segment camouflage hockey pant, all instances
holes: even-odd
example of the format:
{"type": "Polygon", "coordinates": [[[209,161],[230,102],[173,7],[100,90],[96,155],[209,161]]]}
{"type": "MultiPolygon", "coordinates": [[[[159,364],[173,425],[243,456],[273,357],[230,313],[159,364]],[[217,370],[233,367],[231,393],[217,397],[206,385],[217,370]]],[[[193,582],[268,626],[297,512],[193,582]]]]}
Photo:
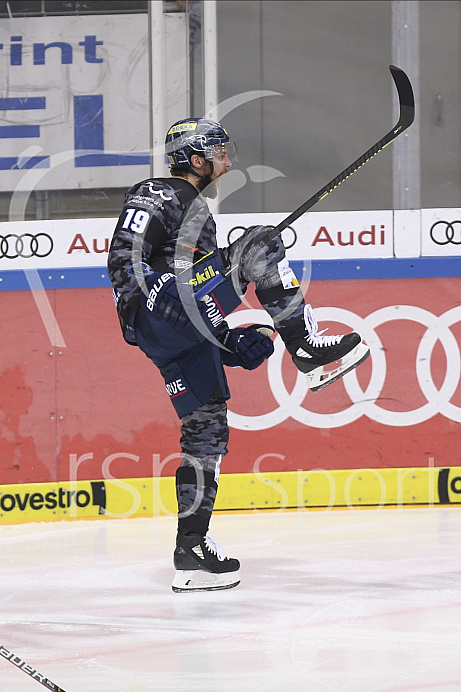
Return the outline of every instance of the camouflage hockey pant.
{"type": "MultiPolygon", "coordinates": [[[[218,345],[211,340],[191,343],[187,348],[170,327],[154,322],[146,307],[145,296],[135,322],[136,337],[139,346],[159,368],[165,380],[167,391],[181,421],[181,443],[182,461],[176,476],[180,531],[206,534],[215,499],[221,458],[226,454],[229,435],[226,401],[230,396],[218,345]]],[[[257,299],[272,318],[275,327],[286,343],[304,332],[304,299],[298,283],[285,257],[285,250],[279,237],[272,240],[248,261],[242,261],[245,249],[259,240],[265,232],[264,226],[248,229],[240,239],[223,250],[217,250],[192,267],[196,282],[206,286],[206,281],[229,264],[239,263],[239,269],[213,291],[212,296],[224,317],[237,307],[250,282],[255,282],[257,299]]]]}

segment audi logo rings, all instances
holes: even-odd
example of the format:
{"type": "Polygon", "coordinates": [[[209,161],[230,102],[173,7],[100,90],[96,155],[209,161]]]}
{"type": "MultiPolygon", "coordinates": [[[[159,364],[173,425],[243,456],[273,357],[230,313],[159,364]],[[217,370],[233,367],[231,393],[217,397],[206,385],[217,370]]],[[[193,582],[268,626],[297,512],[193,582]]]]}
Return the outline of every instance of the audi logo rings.
{"type": "MultiPolygon", "coordinates": [[[[286,250],[287,250],[294,246],[297,240],[297,235],[295,230],[289,225],[281,234],[283,243],[286,250]],[[288,233],[292,233],[292,237],[290,240],[288,233]]],[[[235,226],[228,231],[227,238],[227,243],[228,245],[243,235],[250,228],[242,226],[235,226]],[[240,230],[242,232],[237,234],[240,230]]],[[[273,228],[275,227],[270,225],[265,228],[273,228]]]]}
{"type": "Polygon", "coordinates": [[[23,235],[9,234],[0,237],[0,259],[14,259],[21,258],[28,259],[34,257],[43,258],[50,255],[54,246],[52,238],[46,233],[39,233],[35,235],[28,233],[21,234],[23,235]]]}
{"type": "Polygon", "coordinates": [[[461,220],[457,220],[450,222],[440,220],[433,224],[430,230],[430,236],[433,242],[438,245],[446,245],[448,244],[461,245],[461,220]]]}
{"type": "MultiPolygon", "coordinates": [[[[230,426],[241,430],[262,430],[271,428],[291,418],[307,426],[319,428],[336,428],[351,423],[365,415],[371,420],[392,427],[412,426],[426,421],[439,414],[455,422],[461,422],[461,407],[451,402],[461,380],[461,354],[459,345],[450,327],[461,321],[461,306],[457,306],[440,315],[435,315],[428,310],[411,305],[391,305],[377,310],[362,318],[350,311],[334,306],[315,309],[316,320],[331,320],[346,324],[361,334],[371,350],[371,376],[365,391],[360,388],[355,369],[342,380],[350,400],[350,406],[334,413],[317,413],[304,407],[303,403],[308,391],[307,379],[299,372],[294,386],[289,392],[284,381],[282,371],[282,359],[285,350],[279,335],[276,339],[274,355],[267,361],[267,376],[275,405],[268,411],[243,415],[233,411],[231,402],[228,413],[230,426]],[[395,411],[380,406],[380,398],[388,368],[385,350],[375,328],[395,320],[408,320],[422,325],[426,330],[421,338],[416,356],[416,363],[412,363],[425,403],[417,403],[412,410],[395,411]],[[431,368],[432,351],[438,340],[445,351],[446,363],[445,379],[439,388],[433,380],[431,368]]],[[[231,329],[247,323],[261,323],[268,317],[264,310],[250,309],[232,313],[226,319],[231,329]]]]}

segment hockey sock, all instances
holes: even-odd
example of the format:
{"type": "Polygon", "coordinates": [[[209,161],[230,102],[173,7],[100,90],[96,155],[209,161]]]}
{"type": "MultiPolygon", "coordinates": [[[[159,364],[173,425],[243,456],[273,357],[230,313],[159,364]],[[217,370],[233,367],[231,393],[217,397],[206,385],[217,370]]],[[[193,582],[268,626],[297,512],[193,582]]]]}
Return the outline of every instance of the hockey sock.
{"type": "Polygon", "coordinates": [[[176,471],[176,490],[178,505],[178,532],[185,534],[195,533],[205,536],[208,530],[217,492],[218,484],[215,479],[215,474],[202,468],[198,465],[181,465],[176,471]]]}

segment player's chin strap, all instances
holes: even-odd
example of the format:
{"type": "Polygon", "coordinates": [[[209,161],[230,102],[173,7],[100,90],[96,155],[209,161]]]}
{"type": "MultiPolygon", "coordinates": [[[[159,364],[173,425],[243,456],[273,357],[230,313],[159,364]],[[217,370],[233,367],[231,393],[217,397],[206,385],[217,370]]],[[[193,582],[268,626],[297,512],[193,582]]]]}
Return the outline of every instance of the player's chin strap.
{"type": "Polygon", "coordinates": [[[206,182],[206,185],[210,184],[214,169],[213,161],[211,161],[207,159],[205,159],[208,163],[210,166],[210,173],[206,175],[199,174],[198,172],[194,170],[192,166],[189,166],[188,170],[187,171],[205,182],[206,182]]]}

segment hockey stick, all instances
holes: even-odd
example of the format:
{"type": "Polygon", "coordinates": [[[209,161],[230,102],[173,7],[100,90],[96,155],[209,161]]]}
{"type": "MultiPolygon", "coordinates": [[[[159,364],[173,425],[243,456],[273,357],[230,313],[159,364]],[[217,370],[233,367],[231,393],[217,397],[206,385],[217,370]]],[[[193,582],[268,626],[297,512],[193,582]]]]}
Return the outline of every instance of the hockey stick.
{"type": "Polygon", "coordinates": [[[400,114],[398,122],[392,130],[337,176],[276,226],[270,229],[258,242],[253,244],[242,256],[239,263],[226,267],[224,271],[211,279],[202,287],[195,294],[198,301],[208,294],[221,283],[233,272],[237,269],[240,263],[249,260],[275,237],[330,193],[407,129],[414,122],[414,97],[412,87],[408,77],[405,72],[396,66],[390,65],[390,70],[398,93],[400,114]]]}
{"type": "Polygon", "coordinates": [[[34,668],[19,657],[7,649],[2,645],[0,645],[0,655],[20,669],[49,690],[53,692],[66,692],[63,689],[41,674],[34,668]]]}

